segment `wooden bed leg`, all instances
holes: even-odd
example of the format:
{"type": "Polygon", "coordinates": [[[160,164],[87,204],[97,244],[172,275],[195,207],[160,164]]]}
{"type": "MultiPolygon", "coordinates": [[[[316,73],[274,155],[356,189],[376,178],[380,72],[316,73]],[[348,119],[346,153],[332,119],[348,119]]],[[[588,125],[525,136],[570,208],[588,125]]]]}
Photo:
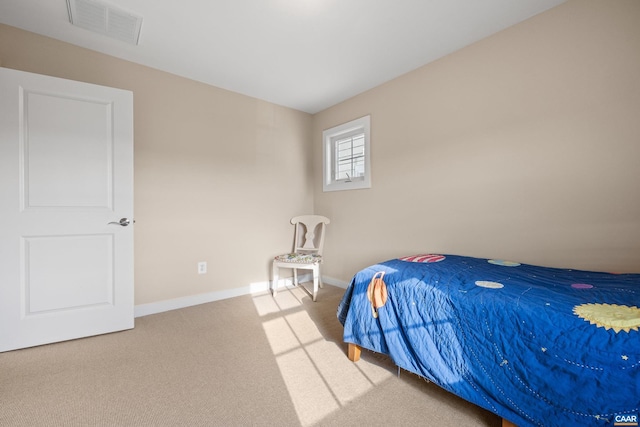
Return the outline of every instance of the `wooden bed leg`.
{"type": "Polygon", "coordinates": [[[362,348],[357,345],[352,343],[348,343],[348,359],[354,362],[356,362],[360,359],[361,353],[361,349],[362,348]]]}
{"type": "Polygon", "coordinates": [[[502,427],[517,427],[516,425],[509,421],[503,418],[502,421],[502,427]]]}

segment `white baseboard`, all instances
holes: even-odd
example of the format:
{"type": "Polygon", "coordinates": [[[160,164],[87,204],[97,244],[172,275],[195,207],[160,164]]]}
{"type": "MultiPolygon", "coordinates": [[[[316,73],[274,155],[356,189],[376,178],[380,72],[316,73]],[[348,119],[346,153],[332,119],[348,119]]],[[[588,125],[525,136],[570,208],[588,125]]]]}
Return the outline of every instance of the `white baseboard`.
{"type": "Polygon", "coordinates": [[[221,291],[211,292],[183,297],[151,303],[136,305],[134,308],[134,317],[139,317],[192,306],[211,302],[226,299],[243,295],[261,292],[268,290],[268,283],[263,286],[239,288],[221,291]]]}
{"type": "MultiPolygon", "coordinates": [[[[136,305],[134,308],[134,318],[197,305],[240,296],[244,295],[264,293],[270,290],[270,282],[261,282],[259,283],[254,283],[246,287],[206,293],[151,303],[136,305]]],[[[346,289],[348,283],[332,278],[322,276],[323,283],[346,289]]],[[[280,282],[279,288],[293,285],[291,278],[282,278],[280,282]]],[[[299,282],[306,282],[312,280],[312,275],[299,275],[299,282]]]]}
{"type": "Polygon", "coordinates": [[[338,287],[345,289],[349,286],[349,282],[345,282],[334,278],[323,276],[322,279],[323,283],[338,287]]]}

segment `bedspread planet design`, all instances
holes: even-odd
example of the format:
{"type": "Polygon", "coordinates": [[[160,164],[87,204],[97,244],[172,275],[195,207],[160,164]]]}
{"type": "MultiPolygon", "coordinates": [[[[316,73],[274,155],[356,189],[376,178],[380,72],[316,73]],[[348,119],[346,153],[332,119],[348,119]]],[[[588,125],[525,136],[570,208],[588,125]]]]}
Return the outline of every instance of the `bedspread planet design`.
{"type": "Polygon", "coordinates": [[[396,365],[430,380],[446,389],[521,426],[594,426],[637,425],[640,406],[640,274],[617,274],[542,267],[510,261],[435,254],[420,254],[390,260],[368,267],[355,275],[338,308],[338,318],[344,326],[344,340],[390,356],[396,365]],[[367,290],[373,278],[384,273],[386,305],[375,304],[377,317],[371,315],[374,302],[367,290]],[[636,424],[621,424],[635,418],[636,424]]]}

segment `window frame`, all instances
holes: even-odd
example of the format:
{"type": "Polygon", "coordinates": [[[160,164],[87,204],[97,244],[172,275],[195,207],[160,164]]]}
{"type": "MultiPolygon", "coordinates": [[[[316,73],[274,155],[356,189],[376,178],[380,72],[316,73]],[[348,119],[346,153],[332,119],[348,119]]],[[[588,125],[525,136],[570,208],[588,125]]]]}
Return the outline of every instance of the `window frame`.
{"type": "Polygon", "coordinates": [[[323,192],[371,188],[370,135],[370,114],[340,125],[324,130],[322,134],[323,146],[323,192]],[[364,135],[364,175],[356,177],[349,177],[349,179],[335,179],[335,171],[337,167],[336,142],[341,139],[352,137],[361,133],[364,135]]]}

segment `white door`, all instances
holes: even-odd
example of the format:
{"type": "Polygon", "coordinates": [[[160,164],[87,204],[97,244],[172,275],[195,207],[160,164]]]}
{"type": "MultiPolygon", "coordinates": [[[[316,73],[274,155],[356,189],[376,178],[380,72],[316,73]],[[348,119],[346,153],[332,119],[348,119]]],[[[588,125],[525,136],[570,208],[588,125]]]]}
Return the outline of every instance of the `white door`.
{"type": "Polygon", "coordinates": [[[0,68],[0,352],[133,328],[133,95],[127,91],[0,68]]]}

